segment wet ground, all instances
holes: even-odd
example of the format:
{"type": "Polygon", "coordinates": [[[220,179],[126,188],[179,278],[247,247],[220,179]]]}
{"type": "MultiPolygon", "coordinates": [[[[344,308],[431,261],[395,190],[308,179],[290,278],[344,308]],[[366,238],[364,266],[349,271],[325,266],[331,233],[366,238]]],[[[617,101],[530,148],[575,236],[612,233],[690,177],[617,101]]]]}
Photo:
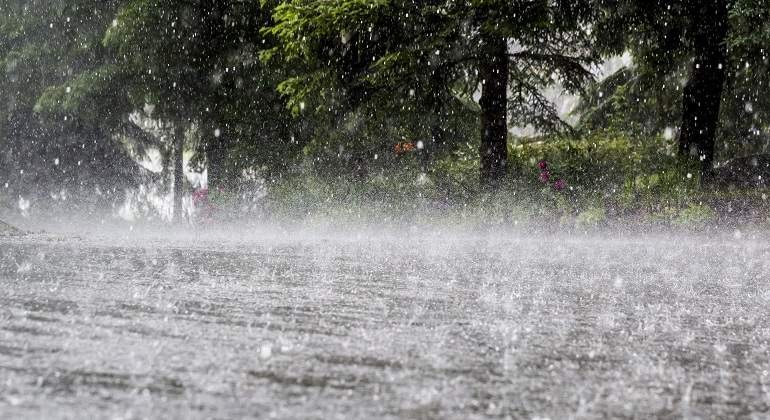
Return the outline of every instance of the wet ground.
{"type": "Polygon", "coordinates": [[[767,242],[732,238],[641,236],[559,237],[422,235],[413,233],[379,240],[366,235],[304,238],[300,235],[246,240],[192,238],[167,240],[141,238],[105,239],[45,235],[0,238],[0,418],[426,418],[769,418],[770,410],[770,246],[767,242]]]}

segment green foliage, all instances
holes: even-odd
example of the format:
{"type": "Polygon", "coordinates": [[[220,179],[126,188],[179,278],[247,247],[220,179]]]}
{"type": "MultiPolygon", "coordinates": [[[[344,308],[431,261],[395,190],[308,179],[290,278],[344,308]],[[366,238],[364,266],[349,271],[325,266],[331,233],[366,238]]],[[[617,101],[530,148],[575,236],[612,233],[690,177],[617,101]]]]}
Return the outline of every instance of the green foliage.
{"type": "Polygon", "coordinates": [[[591,11],[586,2],[458,2],[363,1],[357,0],[326,2],[295,0],[281,3],[274,11],[275,24],[263,33],[276,37],[278,45],[262,53],[263,60],[279,60],[300,70],[279,85],[296,115],[304,109],[331,114],[334,126],[362,107],[373,106],[406,121],[412,132],[429,133],[430,142],[425,142],[428,153],[433,156],[443,148],[462,147],[467,138],[457,142],[459,131],[451,129],[452,121],[472,121],[477,117],[478,107],[471,99],[481,84],[478,69],[488,58],[480,49],[483,34],[492,34],[518,46],[509,56],[509,117],[512,124],[530,125],[545,130],[556,131],[569,129],[558,117],[555,106],[544,97],[543,90],[558,81],[568,92],[578,92],[590,77],[586,67],[595,61],[584,24],[590,19],[591,11]]]}
{"type": "Polygon", "coordinates": [[[479,155],[478,147],[470,143],[466,143],[450,154],[436,161],[432,166],[432,174],[436,180],[438,187],[448,196],[466,199],[477,194],[479,155]]]}
{"type": "MultiPolygon", "coordinates": [[[[143,179],[141,170],[110,135],[110,127],[116,120],[111,117],[115,106],[91,106],[75,111],[73,102],[67,102],[68,111],[43,119],[37,111],[56,107],[69,100],[65,85],[71,75],[94,72],[104,64],[104,51],[100,43],[103,32],[117,8],[117,1],[63,1],[49,2],[5,0],[0,2],[0,78],[0,94],[4,99],[0,105],[0,183],[11,196],[21,196],[45,202],[59,201],[71,208],[88,199],[110,201],[112,197],[120,197],[122,189],[143,179]],[[50,93],[61,88],[61,94],[50,93]]],[[[111,90],[94,79],[83,82],[98,84],[97,89],[111,90]]],[[[83,83],[75,87],[87,87],[83,83]]]]}
{"type": "Polygon", "coordinates": [[[89,71],[85,71],[72,79],[60,85],[50,87],[41,94],[34,106],[34,111],[48,118],[55,118],[60,121],[66,117],[74,117],[77,122],[87,124],[91,126],[103,126],[119,128],[127,113],[132,109],[128,96],[122,95],[114,87],[121,83],[122,76],[120,68],[112,63],[89,71]]]}
{"type": "MultiPolygon", "coordinates": [[[[591,87],[583,97],[577,113],[580,117],[580,128],[587,132],[611,129],[633,135],[657,136],[667,129],[675,129],[681,124],[683,87],[690,74],[694,51],[694,36],[703,25],[698,19],[701,2],[695,0],[655,1],[622,0],[618,1],[599,1],[599,7],[606,12],[596,22],[596,45],[605,57],[628,52],[633,58],[633,65],[623,68],[591,87]]],[[[770,143],[770,100],[765,93],[770,83],[768,68],[770,37],[770,3],[766,0],[731,0],[726,3],[729,9],[728,61],[720,64],[726,66],[725,92],[722,97],[718,149],[722,157],[766,152],[770,143]]]]}
{"type": "MultiPolygon", "coordinates": [[[[235,190],[246,177],[270,181],[274,197],[290,197],[291,187],[302,191],[298,209],[310,209],[329,200],[371,200],[400,210],[411,200],[462,203],[469,215],[486,213],[490,219],[543,218],[584,225],[625,213],[668,214],[666,221],[697,219],[696,205],[714,207],[700,188],[697,169],[675,159],[675,143],[660,136],[667,128],[674,135],[682,113],[681,89],[690,69],[699,1],[689,0],[470,1],[466,2],[383,0],[286,1],[66,0],[47,1],[0,0],[0,94],[8,100],[0,101],[0,185],[10,184],[5,197],[33,194],[52,197],[73,184],[92,191],[107,185],[113,192],[138,181],[126,145],[137,150],[153,146],[168,154],[168,126],[185,125],[196,169],[208,168],[211,182],[235,190]],[[536,138],[511,139],[508,147],[510,173],[498,195],[479,190],[480,68],[490,58],[482,45],[485,36],[507,41],[509,79],[507,90],[509,127],[532,127],[540,133],[536,138]],[[560,120],[556,106],[546,98],[545,90],[555,85],[581,96],[578,131],[560,120]],[[589,69],[603,57],[625,53],[632,55],[633,64],[591,85],[589,69]],[[548,161],[552,178],[547,184],[538,179],[540,160],[548,161]],[[397,143],[422,144],[424,151],[395,152],[397,143]],[[564,191],[553,187],[557,177],[567,182],[564,191]],[[136,121],[151,122],[158,129],[146,129],[136,121]],[[51,192],[36,187],[51,182],[51,192]]],[[[728,156],[765,151],[770,144],[769,54],[770,14],[768,0],[730,0],[728,81],[722,107],[722,154],[728,156]]]]}
{"type": "Polygon", "coordinates": [[[599,226],[607,221],[606,209],[603,207],[589,207],[579,212],[576,217],[574,223],[577,228],[591,228],[599,226]]]}
{"type": "Polygon", "coordinates": [[[715,211],[706,205],[692,203],[685,208],[679,211],[674,221],[677,225],[692,227],[702,227],[714,221],[716,217],[715,211]]]}
{"type": "Polygon", "coordinates": [[[425,211],[440,199],[435,186],[429,178],[416,171],[404,171],[391,173],[383,172],[369,174],[364,178],[354,178],[347,176],[332,177],[310,172],[287,177],[270,185],[266,199],[265,210],[271,215],[288,220],[298,220],[318,218],[345,225],[354,224],[357,220],[363,223],[379,220],[380,222],[389,220],[396,224],[410,223],[422,215],[427,215],[425,211]]]}
{"type": "Polygon", "coordinates": [[[212,191],[210,190],[208,194],[209,200],[212,205],[218,208],[225,208],[230,209],[235,207],[239,200],[237,194],[231,191],[220,190],[216,190],[212,191]]]}
{"type": "Polygon", "coordinates": [[[731,29],[728,44],[732,56],[728,84],[729,94],[725,95],[726,102],[722,114],[723,153],[729,156],[758,153],[766,153],[770,145],[770,95],[766,94],[770,86],[770,0],[735,0],[730,11],[731,29]]]}
{"type": "Polygon", "coordinates": [[[644,173],[654,173],[676,165],[674,154],[674,146],[671,142],[659,137],[643,139],[633,139],[626,136],[609,134],[605,137],[597,135],[582,139],[558,138],[546,138],[533,141],[524,139],[521,144],[511,145],[509,149],[512,171],[536,182],[539,171],[537,163],[542,160],[547,161],[554,172],[562,176],[570,187],[584,191],[595,190],[600,187],[620,190],[628,179],[644,173]]]}
{"type": "Polygon", "coordinates": [[[762,199],[764,192],[706,190],[700,188],[694,167],[691,172],[672,155],[671,142],[660,138],[640,139],[617,135],[606,138],[597,136],[586,139],[548,138],[512,146],[511,161],[519,169],[497,193],[486,193],[476,189],[478,150],[469,145],[435,162],[427,175],[421,175],[418,166],[398,164],[399,171],[384,169],[357,176],[334,176],[328,173],[307,171],[271,184],[268,189],[266,212],[292,219],[309,219],[344,223],[388,220],[393,223],[415,223],[419,220],[431,223],[441,220],[454,225],[477,227],[501,225],[552,228],[594,229],[624,220],[654,225],[704,228],[720,222],[719,214],[729,208],[758,211],[767,214],[768,204],[762,199]],[[568,188],[560,191],[539,180],[537,162],[546,158],[552,171],[567,180],[568,188]]]}
{"type": "Polygon", "coordinates": [[[694,167],[691,172],[684,172],[679,167],[673,166],[653,173],[640,174],[633,178],[629,188],[624,191],[624,202],[646,207],[652,211],[657,211],[664,207],[679,207],[688,205],[693,198],[699,192],[697,174],[694,167]]]}
{"type": "Polygon", "coordinates": [[[624,67],[606,78],[590,86],[582,96],[580,104],[573,113],[579,116],[579,130],[588,135],[595,132],[601,133],[607,131],[647,137],[660,136],[667,128],[679,126],[681,119],[681,80],[686,76],[684,68],[679,68],[666,76],[661,76],[638,67],[624,67]]]}

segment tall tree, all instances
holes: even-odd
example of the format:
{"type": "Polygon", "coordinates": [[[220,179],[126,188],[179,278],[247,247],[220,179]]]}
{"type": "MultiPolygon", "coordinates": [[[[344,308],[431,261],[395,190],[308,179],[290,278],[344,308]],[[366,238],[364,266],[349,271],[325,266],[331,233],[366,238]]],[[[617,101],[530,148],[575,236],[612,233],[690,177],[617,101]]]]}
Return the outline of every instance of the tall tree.
{"type": "Polygon", "coordinates": [[[692,40],[693,61],[689,80],[683,90],[681,131],[679,141],[679,153],[683,156],[694,156],[701,161],[701,172],[703,179],[707,180],[712,172],[715,150],[715,139],[717,132],[727,64],[726,44],[728,28],[727,0],[701,0],[688,3],[690,15],[690,28],[692,40]]]}
{"type": "MultiPolygon", "coordinates": [[[[50,86],[61,86],[62,95],[58,99],[61,104],[82,85],[65,83],[72,74],[89,71],[104,65],[104,50],[100,44],[103,32],[111,20],[119,1],[65,1],[57,2],[2,0],[0,4],[0,66],[4,71],[0,72],[0,134],[0,184],[11,197],[24,197],[40,204],[65,201],[70,210],[83,200],[89,207],[82,210],[92,210],[95,204],[103,205],[120,198],[124,188],[139,181],[142,170],[130,157],[110,128],[114,109],[121,107],[122,96],[112,96],[108,106],[91,108],[82,113],[65,113],[44,116],[38,113],[40,100],[50,86]]],[[[102,87],[102,77],[97,77],[87,83],[102,87]]]]}
{"type": "Polygon", "coordinates": [[[678,149],[682,157],[699,163],[703,180],[708,182],[717,150],[721,149],[734,154],[739,148],[757,149],[757,142],[767,135],[763,123],[770,108],[763,106],[762,85],[768,83],[763,71],[766,66],[766,41],[760,28],[769,5],[767,0],[689,0],[667,1],[600,0],[600,8],[604,12],[595,24],[598,48],[607,56],[631,52],[633,67],[623,68],[590,90],[592,94],[584,98],[582,123],[587,128],[598,128],[613,121],[621,129],[656,135],[668,127],[679,128],[678,149]],[[629,28],[618,32],[618,27],[629,28]],[[719,135],[723,141],[716,142],[719,135]]]}
{"type": "Polygon", "coordinates": [[[266,44],[259,30],[269,23],[270,13],[263,10],[258,2],[200,0],[187,2],[172,1],[124,0],[114,7],[108,24],[98,28],[101,42],[97,47],[107,57],[96,66],[72,72],[57,86],[48,90],[38,105],[49,114],[74,113],[87,115],[89,109],[108,110],[118,118],[108,119],[106,124],[140,135],[143,129],[132,124],[131,114],[161,122],[166,141],[153,143],[166,155],[174,174],[175,219],[179,220],[183,179],[182,150],[196,150],[199,156],[193,160],[206,165],[209,175],[209,186],[215,189],[226,188],[242,169],[250,166],[278,168],[301,149],[300,135],[292,131],[293,122],[284,110],[286,104],[274,90],[281,73],[280,69],[266,68],[257,58],[258,50],[266,44]],[[112,98],[122,98],[121,106],[111,106],[112,98]],[[185,143],[183,137],[199,141],[185,143]]]}
{"type": "Polygon", "coordinates": [[[283,69],[265,66],[257,58],[259,50],[270,46],[270,40],[262,35],[261,29],[271,23],[271,9],[263,8],[259,1],[219,0],[197,0],[181,2],[174,0],[128,0],[119,12],[114,26],[107,32],[105,43],[114,49],[119,65],[135,78],[133,85],[139,89],[137,107],[144,101],[156,105],[155,115],[196,125],[201,133],[203,151],[208,161],[213,181],[218,181],[225,170],[213,163],[231,164],[225,157],[231,150],[251,146],[242,143],[257,143],[265,153],[261,165],[280,158],[279,151],[289,155],[297,152],[289,129],[293,122],[284,111],[285,102],[274,92],[283,69]]]}
{"type": "Polygon", "coordinates": [[[221,7],[209,2],[184,3],[168,0],[160,3],[146,0],[130,0],[121,6],[113,24],[106,32],[104,43],[113,50],[117,65],[130,81],[124,87],[131,90],[131,96],[134,100],[134,109],[140,110],[145,108],[144,104],[152,104],[152,117],[164,122],[170,128],[168,154],[171,158],[173,170],[173,217],[176,222],[181,220],[181,201],[185,183],[183,159],[185,133],[202,111],[198,97],[207,98],[211,97],[211,84],[209,78],[222,63],[214,56],[209,55],[212,39],[203,39],[202,34],[208,31],[210,22],[201,22],[207,18],[215,19],[219,24],[222,17],[221,7]]]}
{"type": "Polygon", "coordinates": [[[722,133],[730,138],[730,146],[734,146],[737,150],[727,150],[732,153],[770,153],[770,97],[767,93],[770,89],[770,0],[736,0],[730,9],[730,30],[728,36],[729,65],[726,85],[731,95],[726,95],[722,115],[722,133]]]}
{"type": "Polygon", "coordinates": [[[508,47],[506,38],[489,28],[482,27],[479,69],[479,73],[482,83],[479,103],[481,108],[481,139],[479,152],[480,156],[481,179],[495,186],[505,177],[507,162],[507,138],[508,134],[507,115],[507,95],[509,71],[508,47]]]}
{"type": "Polygon", "coordinates": [[[329,109],[347,103],[358,104],[369,101],[404,105],[402,98],[416,96],[423,98],[452,98],[460,101],[473,97],[481,89],[480,116],[483,123],[479,137],[481,185],[496,187],[505,174],[508,124],[531,125],[541,129],[556,130],[568,127],[559,118],[554,106],[542,95],[542,89],[558,82],[568,91],[578,91],[591,76],[585,67],[594,61],[589,49],[586,24],[592,12],[587,2],[538,0],[458,2],[434,1],[425,2],[344,0],[332,2],[296,0],[282,3],[275,10],[276,25],[268,32],[277,37],[281,44],[267,55],[279,53],[290,62],[300,62],[306,71],[282,83],[281,90],[292,98],[292,103],[322,103],[321,108],[329,109]],[[450,94],[436,95],[436,91],[450,94]]]}

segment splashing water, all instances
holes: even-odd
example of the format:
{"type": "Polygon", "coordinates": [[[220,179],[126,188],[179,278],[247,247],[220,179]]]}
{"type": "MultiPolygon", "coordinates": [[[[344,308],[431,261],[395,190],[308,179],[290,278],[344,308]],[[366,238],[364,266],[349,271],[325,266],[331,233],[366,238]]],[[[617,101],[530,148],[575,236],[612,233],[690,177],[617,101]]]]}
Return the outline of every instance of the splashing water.
{"type": "Polygon", "coordinates": [[[765,316],[770,300],[770,246],[764,241],[730,237],[681,236],[675,241],[664,235],[589,236],[539,235],[534,240],[517,233],[467,234],[419,229],[401,232],[366,230],[344,232],[269,229],[253,232],[126,233],[76,238],[37,236],[0,238],[0,411],[11,418],[142,417],[231,418],[262,414],[282,418],[378,417],[441,418],[522,417],[534,418],[663,416],[736,417],[768,409],[770,320],[765,316]]]}

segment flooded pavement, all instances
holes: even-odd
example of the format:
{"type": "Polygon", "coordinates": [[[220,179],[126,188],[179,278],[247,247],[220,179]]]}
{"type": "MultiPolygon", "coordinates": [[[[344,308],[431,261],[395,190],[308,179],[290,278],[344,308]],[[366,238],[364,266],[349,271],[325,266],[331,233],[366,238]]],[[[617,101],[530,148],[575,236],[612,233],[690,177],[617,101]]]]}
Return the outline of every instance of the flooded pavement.
{"type": "Polygon", "coordinates": [[[220,240],[100,239],[38,235],[0,238],[0,418],[74,419],[79,418],[553,418],[679,418],[683,417],[768,418],[770,409],[770,246],[766,242],[732,239],[645,237],[472,237],[454,236],[369,238],[220,240]]]}

